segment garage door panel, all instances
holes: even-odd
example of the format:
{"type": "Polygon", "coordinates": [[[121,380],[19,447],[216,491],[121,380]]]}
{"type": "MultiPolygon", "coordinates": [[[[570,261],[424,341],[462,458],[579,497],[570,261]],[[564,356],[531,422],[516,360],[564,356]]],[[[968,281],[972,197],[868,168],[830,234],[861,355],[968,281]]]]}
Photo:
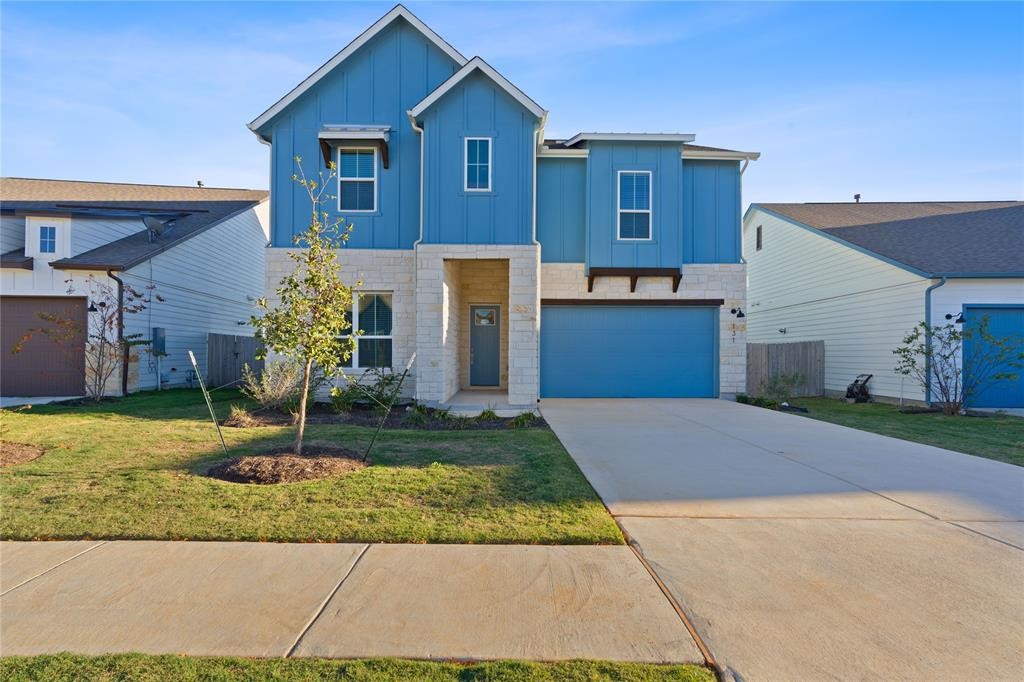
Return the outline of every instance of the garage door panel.
{"type": "MultiPolygon", "coordinates": [[[[1024,306],[1001,306],[967,305],[964,315],[964,329],[977,328],[984,316],[989,318],[989,334],[998,338],[1011,336],[1024,337],[1024,306]]],[[[969,406],[974,407],[1007,408],[1017,408],[1024,407],[1024,372],[1009,365],[995,369],[993,373],[1004,372],[1017,374],[1017,379],[1005,379],[982,386],[976,394],[969,399],[969,406]]],[[[964,373],[968,378],[974,369],[972,365],[972,358],[977,358],[979,352],[983,352],[984,341],[975,337],[964,340],[964,373]]]]}
{"type": "Polygon", "coordinates": [[[713,397],[716,393],[717,344],[717,308],[634,306],[565,306],[550,305],[542,307],[541,343],[541,397],[713,397]]]}
{"type": "Polygon", "coordinates": [[[69,297],[0,297],[0,396],[73,396],[83,394],[85,381],[85,362],[84,353],[87,316],[85,299],[69,297]],[[68,321],[69,325],[55,325],[53,319],[68,321]],[[42,333],[40,329],[51,329],[55,334],[42,333]],[[21,349],[18,353],[11,352],[20,344],[21,349]]]}

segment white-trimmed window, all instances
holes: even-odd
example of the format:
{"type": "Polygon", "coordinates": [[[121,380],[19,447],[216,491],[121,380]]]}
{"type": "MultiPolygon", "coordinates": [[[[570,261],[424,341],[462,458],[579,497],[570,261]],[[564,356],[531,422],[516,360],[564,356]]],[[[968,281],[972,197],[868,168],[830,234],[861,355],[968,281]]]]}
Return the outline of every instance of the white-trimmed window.
{"type": "Polygon", "coordinates": [[[492,139],[487,137],[466,137],[465,142],[464,187],[465,191],[484,192],[491,191],[491,155],[492,139]]]}
{"type": "Polygon", "coordinates": [[[618,219],[617,236],[618,240],[650,240],[652,219],[652,171],[618,171],[617,184],[617,213],[618,219]]]}
{"type": "Polygon", "coordinates": [[[39,228],[39,252],[42,254],[52,254],[56,253],[57,247],[57,230],[56,226],[50,225],[41,225],[39,228]]]}
{"type": "Polygon", "coordinates": [[[361,292],[350,314],[351,328],[363,332],[358,336],[357,345],[350,359],[342,364],[344,368],[391,368],[393,363],[393,294],[385,292],[374,293],[361,292]]]}
{"type": "Polygon", "coordinates": [[[338,172],[339,180],[338,203],[339,211],[345,214],[377,212],[377,149],[373,147],[340,147],[339,151],[338,172]]]}

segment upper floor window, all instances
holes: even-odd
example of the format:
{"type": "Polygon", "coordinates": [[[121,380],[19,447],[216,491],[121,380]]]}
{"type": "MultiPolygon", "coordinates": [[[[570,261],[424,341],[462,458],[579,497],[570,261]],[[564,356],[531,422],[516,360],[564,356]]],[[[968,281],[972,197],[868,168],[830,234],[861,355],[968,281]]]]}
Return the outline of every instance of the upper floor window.
{"type": "Polygon", "coordinates": [[[56,253],[56,226],[43,225],[39,227],[39,253],[46,254],[56,253]]]}
{"type": "Polygon", "coordinates": [[[652,175],[651,171],[618,171],[618,240],[651,240],[651,197],[652,175]]]}
{"type": "Polygon", "coordinates": [[[763,243],[763,235],[762,226],[758,225],[756,229],[756,250],[759,251],[762,249],[763,243]]]}
{"type": "Polygon", "coordinates": [[[338,194],[339,210],[344,213],[363,212],[375,212],[377,208],[377,148],[340,148],[339,153],[339,190],[338,194]]]}
{"type": "Polygon", "coordinates": [[[464,190],[469,191],[491,191],[491,138],[471,138],[465,138],[465,174],[464,190]]]}

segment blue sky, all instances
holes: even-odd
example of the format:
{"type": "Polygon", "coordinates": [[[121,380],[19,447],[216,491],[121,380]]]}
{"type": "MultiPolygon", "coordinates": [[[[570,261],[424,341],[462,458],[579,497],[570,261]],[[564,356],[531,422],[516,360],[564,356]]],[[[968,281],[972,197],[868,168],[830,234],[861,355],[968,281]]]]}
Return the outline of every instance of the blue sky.
{"type": "MultiPolygon", "coordinates": [[[[1024,198],[1024,3],[849,3],[410,3],[406,5],[468,57],[480,54],[549,111],[548,137],[561,137],[584,131],[690,132],[698,143],[763,152],[745,175],[745,201],[844,201],[859,191],[865,201],[999,199],[1024,198]]],[[[392,3],[13,3],[1,3],[0,170],[2,175],[181,184],[201,179],[209,186],[267,187],[267,151],[244,126],[390,8],[392,3]]]]}

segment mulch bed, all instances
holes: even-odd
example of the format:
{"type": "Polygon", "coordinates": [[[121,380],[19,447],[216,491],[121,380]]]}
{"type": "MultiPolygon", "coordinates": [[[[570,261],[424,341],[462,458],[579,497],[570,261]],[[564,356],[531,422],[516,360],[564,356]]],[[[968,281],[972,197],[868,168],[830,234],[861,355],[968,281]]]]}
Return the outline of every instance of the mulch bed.
{"type": "Polygon", "coordinates": [[[44,454],[45,450],[42,448],[34,445],[3,440],[0,443],[0,467],[12,466],[33,460],[44,454]]]}
{"type": "Polygon", "coordinates": [[[344,448],[317,446],[305,446],[302,456],[293,454],[290,448],[282,448],[263,455],[250,455],[234,458],[218,464],[208,470],[208,476],[231,482],[253,484],[273,484],[297,482],[335,477],[365,468],[368,464],[361,461],[362,455],[344,448]]]}
{"type": "MultiPolygon", "coordinates": [[[[436,431],[459,430],[495,430],[512,428],[513,418],[498,417],[494,419],[464,418],[442,418],[436,410],[426,409],[422,418],[414,420],[413,413],[405,406],[396,406],[389,415],[384,427],[390,429],[410,429],[436,431]]],[[[380,422],[381,416],[377,411],[367,408],[357,408],[347,413],[337,413],[324,404],[318,403],[308,412],[306,424],[340,424],[371,427],[376,428],[380,422]]],[[[229,427],[244,428],[266,426],[290,426],[294,424],[294,417],[288,413],[266,410],[255,410],[241,420],[226,419],[221,424],[229,427]]],[[[533,421],[523,428],[547,427],[546,422],[538,415],[533,421]]]]}

